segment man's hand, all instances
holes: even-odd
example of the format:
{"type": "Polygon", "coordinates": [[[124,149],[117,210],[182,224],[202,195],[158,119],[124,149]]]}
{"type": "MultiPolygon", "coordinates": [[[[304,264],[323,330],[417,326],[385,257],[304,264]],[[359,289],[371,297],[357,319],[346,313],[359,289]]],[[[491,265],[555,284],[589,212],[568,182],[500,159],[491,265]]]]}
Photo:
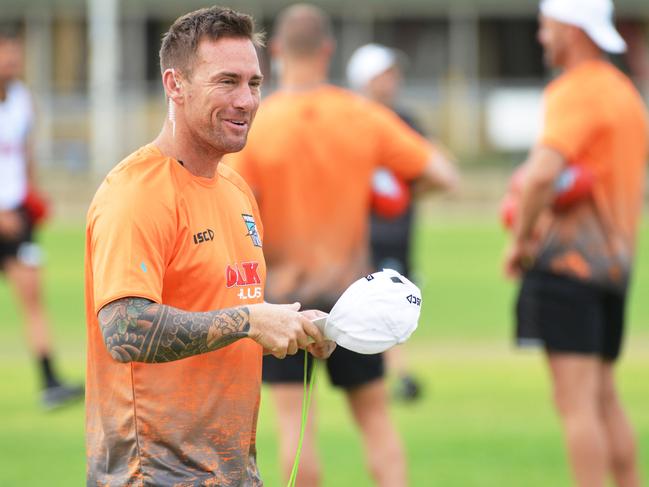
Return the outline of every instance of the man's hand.
{"type": "Polygon", "coordinates": [[[536,147],[532,150],[528,159],[524,164],[526,168],[521,183],[518,211],[512,234],[512,242],[505,255],[504,268],[506,276],[515,278],[520,276],[521,272],[531,268],[538,253],[539,240],[541,227],[545,225],[541,219],[546,209],[550,207],[555,196],[555,183],[557,179],[567,162],[561,154],[552,148],[541,145],[536,147]]]}
{"type": "Polygon", "coordinates": [[[280,359],[284,358],[288,355],[294,355],[300,349],[306,349],[313,340],[313,345],[323,345],[325,338],[317,326],[309,319],[299,312],[300,303],[280,305],[262,303],[249,306],[250,317],[249,319],[250,329],[247,335],[261,345],[265,351],[280,359]]]}
{"type": "Polygon", "coordinates": [[[456,165],[453,161],[453,158],[448,151],[439,145],[427,163],[423,173],[415,182],[413,190],[414,194],[422,194],[434,190],[443,191],[453,193],[458,191],[460,183],[460,175],[456,165]]]}
{"type": "MultiPolygon", "coordinates": [[[[318,359],[327,359],[332,354],[336,347],[336,343],[334,341],[325,339],[322,343],[311,343],[307,345],[306,350],[318,359]]],[[[313,321],[319,318],[327,316],[327,314],[319,310],[306,310],[301,312],[302,315],[311,321],[313,321]]]]}
{"type": "Polygon", "coordinates": [[[330,357],[336,347],[336,343],[330,340],[326,340],[320,344],[316,343],[312,343],[307,346],[306,350],[312,355],[316,358],[321,359],[326,359],[330,357]]]}
{"type": "Polygon", "coordinates": [[[522,272],[530,269],[534,262],[537,251],[537,245],[531,240],[522,241],[517,239],[513,239],[505,255],[504,264],[504,271],[506,276],[510,278],[519,278],[522,272]]]}
{"type": "Polygon", "coordinates": [[[23,222],[17,211],[7,210],[0,210],[0,234],[6,238],[11,239],[17,239],[23,231],[23,222]]]}

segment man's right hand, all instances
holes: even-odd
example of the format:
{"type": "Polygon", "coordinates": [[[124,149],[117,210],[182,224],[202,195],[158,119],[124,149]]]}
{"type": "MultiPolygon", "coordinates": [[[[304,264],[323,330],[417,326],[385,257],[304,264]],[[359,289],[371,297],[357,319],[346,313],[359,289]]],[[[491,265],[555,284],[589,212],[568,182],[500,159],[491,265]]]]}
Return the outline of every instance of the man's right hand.
{"type": "Polygon", "coordinates": [[[289,355],[294,355],[300,349],[305,349],[311,343],[321,344],[326,339],[317,326],[299,312],[300,303],[278,305],[265,303],[261,303],[247,306],[250,312],[249,319],[250,328],[248,336],[261,345],[265,352],[269,353],[278,358],[282,359],[289,355]]]}

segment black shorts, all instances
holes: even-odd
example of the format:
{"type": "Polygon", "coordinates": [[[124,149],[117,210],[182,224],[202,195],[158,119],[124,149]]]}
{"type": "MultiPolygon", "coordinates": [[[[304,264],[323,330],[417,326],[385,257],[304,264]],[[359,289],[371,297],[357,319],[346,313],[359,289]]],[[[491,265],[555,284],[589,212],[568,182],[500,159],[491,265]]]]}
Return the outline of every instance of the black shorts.
{"type": "MultiPolygon", "coordinates": [[[[325,361],[330,381],[334,386],[349,389],[369,383],[384,376],[384,363],[383,354],[363,355],[337,346],[331,356],[325,361]]],[[[279,360],[271,355],[264,356],[262,374],[263,381],[270,384],[291,383],[301,383],[304,379],[304,351],[299,350],[297,354],[279,360]]],[[[302,307],[306,309],[318,309],[329,312],[333,304],[312,303],[302,307]]],[[[311,373],[314,359],[309,353],[308,368],[308,378],[311,373]]]]}
{"type": "Polygon", "coordinates": [[[12,258],[19,258],[19,254],[21,253],[21,249],[25,249],[28,245],[33,243],[33,226],[31,220],[28,216],[27,212],[23,207],[16,210],[17,211],[23,223],[23,230],[17,238],[7,238],[0,234],[0,270],[3,270],[6,260],[12,258]]]}
{"type": "Polygon", "coordinates": [[[407,277],[409,276],[410,272],[408,253],[408,249],[405,245],[397,246],[393,245],[377,244],[376,243],[372,245],[372,259],[374,268],[378,271],[387,268],[392,269],[407,277]]]}
{"type": "MultiPolygon", "coordinates": [[[[384,365],[383,354],[364,355],[353,352],[337,346],[331,356],[325,361],[330,381],[334,386],[349,389],[369,383],[384,376],[384,365]]],[[[284,359],[278,359],[270,355],[264,357],[262,373],[263,381],[268,384],[291,383],[302,383],[304,379],[304,353],[301,349],[296,355],[288,356],[284,359]]],[[[308,377],[310,377],[314,359],[309,353],[308,377]]]]}
{"type": "Polygon", "coordinates": [[[410,273],[409,259],[410,247],[414,213],[411,205],[404,214],[397,218],[393,219],[385,219],[373,214],[370,220],[370,243],[372,255],[372,260],[374,268],[378,270],[385,268],[393,269],[405,276],[408,277],[410,273]]]}
{"type": "Polygon", "coordinates": [[[615,361],[620,354],[624,330],[625,296],[569,277],[534,271],[525,275],[520,289],[516,307],[517,326],[516,331],[516,338],[519,345],[542,344],[548,351],[598,355],[606,360],[615,361]]]}

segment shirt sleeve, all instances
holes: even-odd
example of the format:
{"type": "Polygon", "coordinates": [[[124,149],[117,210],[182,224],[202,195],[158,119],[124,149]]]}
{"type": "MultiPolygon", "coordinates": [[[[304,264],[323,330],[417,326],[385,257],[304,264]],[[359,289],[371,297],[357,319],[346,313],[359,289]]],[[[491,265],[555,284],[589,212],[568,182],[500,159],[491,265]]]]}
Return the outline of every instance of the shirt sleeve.
{"type": "Polygon", "coordinates": [[[372,109],[374,122],[379,148],[379,166],[390,169],[399,177],[406,180],[413,180],[422,174],[426,165],[433,155],[434,149],[433,145],[409,126],[395,113],[385,108],[376,106],[372,109]]]}
{"type": "Polygon", "coordinates": [[[95,309],[96,313],[105,305],[115,300],[131,296],[145,298],[160,303],[162,299],[162,291],[165,269],[172,255],[177,220],[175,208],[156,195],[155,191],[139,189],[134,184],[123,188],[105,184],[89,216],[89,232],[95,309]]]}
{"type": "Polygon", "coordinates": [[[597,124],[601,122],[601,118],[595,112],[596,104],[590,103],[584,93],[574,89],[571,85],[562,85],[546,91],[544,121],[543,131],[539,143],[556,150],[569,161],[575,161],[579,154],[583,152],[598,129],[597,124]]]}

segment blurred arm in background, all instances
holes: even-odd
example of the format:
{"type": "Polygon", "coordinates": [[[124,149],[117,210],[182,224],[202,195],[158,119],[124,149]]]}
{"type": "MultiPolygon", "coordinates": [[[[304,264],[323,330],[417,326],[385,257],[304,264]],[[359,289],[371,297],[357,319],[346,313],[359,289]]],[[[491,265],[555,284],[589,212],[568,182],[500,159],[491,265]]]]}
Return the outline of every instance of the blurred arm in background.
{"type": "Polygon", "coordinates": [[[552,148],[541,145],[533,149],[526,163],[527,169],[523,182],[519,206],[519,212],[515,224],[511,242],[506,254],[504,267],[506,274],[511,277],[517,277],[523,269],[527,268],[533,263],[537,250],[538,243],[534,237],[534,230],[542,211],[550,206],[555,196],[555,181],[566,165],[566,160],[561,154],[552,148]]]}

